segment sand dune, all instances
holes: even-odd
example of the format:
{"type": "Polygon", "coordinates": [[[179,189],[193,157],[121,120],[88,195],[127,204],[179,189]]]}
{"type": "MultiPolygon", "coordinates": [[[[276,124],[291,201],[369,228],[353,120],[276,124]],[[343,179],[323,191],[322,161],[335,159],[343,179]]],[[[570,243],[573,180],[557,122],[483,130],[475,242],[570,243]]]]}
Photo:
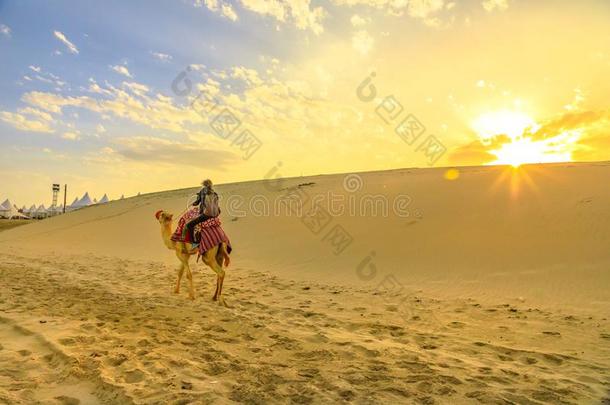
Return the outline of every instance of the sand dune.
{"type": "Polygon", "coordinates": [[[177,403],[274,402],[323,403],[328,401],[434,403],[598,403],[609,400],[610,369],[610,210],[610,163],[529,166],[518,171],[501,167],[462,168],[456,180],[446,180],[444,169],[416,169],[218,185],[223,201],[223,223],[235,249],[225,283],[226,308],[212,304],[213,276],[203,265],[195,266],[196,301],[171,294],[176,259],[163,245],[153,214],[159,208],[179,215],[194,189],[148,194],[89,208],[0,233],[0,403],[177,403]],[[303,216],[284,208],[279,215],[258,215],[267,200],[272,211],[278,197],[298,193],[303,203],[303,216]],[[307,214],[316,199],[327,212],[343,204],[344,212],[313,224],[307,214]],[[350,215],[350,204],[359,207],[363,199],[376,200],[380,212],[350,215]],[[337,229],[345,231],[350,244],[334,245],[337,229]],[[389,202],[387,217],[379,200],[389,202]]]}

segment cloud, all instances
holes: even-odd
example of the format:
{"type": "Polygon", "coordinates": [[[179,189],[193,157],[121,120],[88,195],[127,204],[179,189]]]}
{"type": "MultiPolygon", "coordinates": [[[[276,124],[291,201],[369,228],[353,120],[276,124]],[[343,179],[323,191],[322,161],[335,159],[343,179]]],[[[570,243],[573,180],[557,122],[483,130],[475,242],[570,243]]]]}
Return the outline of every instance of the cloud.
{"type": "Polygon", "coordinates": [[[236,155],[231,152],[211,149],[192,143],[177,142],[165,139],[147,136],[137,136],[126,138],[119,138],[115,140],[116,147],[112,148],[120,155],[127,159],[142,162],[154,162],[163,164],[178,165],[186,165],[201,168],[212,168],[219,169],[230,163],[236,159],[236,155]]]}
{"type": "Polygon", "coordinates": [[[62,136],[63,139],[70,140],[78,140],[80,137],[78,133],[74,132],[64,132],[64,134],[62,136]]]}
{"type": "Polygon", "coordinates": [[[151,55],[157,59],[160,60],[164,62],[168,62],[172,60],[173,58],[171,55],[158,52],[152,52],[151,50],[151,55]]]}
{"type": "MultiPolygon", "coordinates": [[[[439,13],[452,10],[455,6],[455,2],[449,2],[445,0],[331,0],[335,5],[344,6],[364,6],[381,10],[385,10],[387,15],[400,16],[407,15],[412,18],[420,20],[425,24],[431,27],[442,27],[447,25],[438,16],[439,13]]],[[[350,21],[353,26],[363,26],[366,20],[356,14],[350,21]]],[[[454,21],[451,18],[449,22],[454,21]]]]}
{"type": "Polygon", "coordinates": [[[494,10],[502,11],[506,10],[508,7],[508,0],[484,0],[481,4],[486,11],[489,12],[496,11],[494,10]]]}
{"type": "MultiPolygon", "coordinates": [[[[230,72],[230,76],[234,78],[243,80],[247,83],[257,85],[262,83],[262,81],[258,74],[256,70],[247,68],[242,66],[238,66],[232,68],[230,72]]],[[[213,81],[209,81],[210,84],[214,83],[213,81]]]]}
{"type": "Polygon", "coordinates": [[[219,14],[223,17],[227,18],[232,21],[238,20],[238,17],[232,5],[228,3],[224,2],[219,2],[219,0],[195,0],[193,4],[197,7],[205,7],[209,10],[219,14]]]}
{"type": "Polygon", "coordinates": [[[0,114],[0,120],[1,120],[11,125],[15,128],[22,131],[34,132],[49,133],[53,133],[54,131],[50,126],[48,122],[43,122],[35,120],[31,120],[27,118],[22,114],[7,112],[3,110],[0,114]]]}
{"type": "Polygon", "coordinates": [[[54,36],[66,46],[71,53],[75,54],[79,54],[79,51],[75,45],[70,41],[67,38],[62,32],[58,31],[54,31],[54,36]]]}
{"type": "Polygon", "coordinates": [[[485,145],[480,141],[477,140],[471,143],[457,147],[456,149],[452,150],[448,157],[448,161],[450,164],[465,165],[479,165],[491,163],[498,158],[489,151],[493,149],[490,145],[485,145]]]}
{"type": "MultiPolygon", "coordinates": [[[[30,65],[29,69],[36,73],[33,77],[38,80],[45,83],[53,85],[59,87],[63,87],[66,83],[57,76],[52,73],[48,72],[44,72],[42,68],[38,66],[30,65]]],[[[25,75],[22,79],[29,81],[33,81],[32,77],[25,75]]]]}
{"type": "Polygon", "coordinates": [[[35,92],[29,92],[23,95],[21,99],[28,104],[52,113],[61,114],[62,112],[62,107],[67,106],[87,106],[91,107],[96,104],[94,100],[87,97],[65,97],[51,93],[34,91],[35,92]]]}
{"type": "Polygon", "coordinates": [[[30,105],[55,114],[61,114],[64,107],[69,107],[83,108],[98,113],[103,117],[113,115],[150,128],[166,130],[178,133],[184,132],[188,123],[199,125],[206,122],[206,118],[201,116],[191,108],[174,105],[171,98],[159,94],[153,95],[149,94],[149,88],[143,84],[131,82],[124,82],[121,88],[116,88],[107,83],[105,88],[99,87],[104,97],[98,99],[88,96],[68,97],[58,94],[35,91],[24,94],[21,99],[30,105]]]}
{"type": "Polygon", "coordinates": [[[231,20],[231,21],[235,21],[239,19],[233,8],[230,4],[226,3],[221,5],[221,15],[231,20]]]}
{"type": "MultiPolygon", "coordinates": [[[[194,142],[189,149],[211,149],[228,150],[242,156],[238,145],[233,144],[234,138],[226,140],[216,136],[209,125],[221,109],[226,109],[237,116],[242,123],[238,131],[249,129],[264,145],[259,153],[266,154],[297,146],[312,150],[309,165],[317,156],[328,152],[329,141],[311,142],[319,133],[329,133],[331,139],[354,143],[354,138],[364,142],[381,139],[382,133],[376,130],[379,121],[372,109],[368,115],[366,123],[361,125],[362,112],[347,102],[339,102],[327,99],[328,87],[333,85],[333,75],[328,74],[318,63],[312,63],[310,70],[299,79],[288,73],[281,73],[282,68],[267,75],[264,68],[260,70],[239,66],[223,70],[203,68],[196,75],[204,78],[203,82],[193,84],[193,88],[215,97],[220,107],[213,113],[207,113],[201,108],[191,107],[189,102],[178,101],[150,89],[141,83],[126,82],[116,88],[108,83],[98,85],[103,94],[87,92],[77,96],[70,96],[49,92],[32,91],[22,95],[22,101],[31,107],[53,114],[63,114],[68,107],[85,109],[123,126],[119,119],[146,128],[130,127],[129,132],[146,130],[152,135],[162,134],[184,142],[194,142]],[[354,131],[354,123],[358,123],[358,129],[354,131]],[[198,141],[206,142],[202,147],[198,141]],[[373,121],[374,127],[367,126],[373,121]],[[369,120],[369,114],[375,118],[369,120]]],[[[135,148],[112,148],[125,150],[124,155],[113,155],[113,158],[127,156],[134,160],[152,159],[151,154],[142,152],[135,148]]],[[[379,142],[385,142],[386,136],[379,142]]],[[[197,162],[188,165],[202,164],[197,162]]]]}
{"type": "Polygon", "coordinates": [[[371,19],[368,17],[364,18],[357,14],[355,14],[351,17],[350,21],[353,27],[360,27],[370,23],[371,19]]]}
{"type": "Polygon", "coordinates": [[[3,24],[0,24],[0,34],[4,35],[5,36],[10,38],[11,36],[11,31],[10,27],[7,26],[3,24]]]}
{"type": "Polygon", "coordinates": [[[408,13],[411,17],[423,19],[427,19],[433,14],[443,9],[445,5],[445,0],[410,0],[408,3],[408,13]]]}
{"type": "Polygon", "coordinates": [[[53,118],[49,113],[30,107],[26,107],[18,110],[17,112],[21,114],[27,115],[34,116],[41,120],[49,122],[53,122],[53,118]]]}
{"type": "Polygon", "coordinates": [[[370,52],[373,47],[374,43],[374,38],[365,30],[359,30],[353,34],[352,39],[352,47],[362,55],[366,55],[370,52]]]}
{"type": "Polygon", "coordinates": [[[149,87],[143,84],[135,82],[123,82],[122,84],[123,88],[127,89],[131,92],[139,96],[143,96],[150,91],[149,87]]]}
{"type": "Polygon", "coordinates": [[[327,13],[321,6],[313,7],[310,0],[239,0],[242,7],[252,12],[265,16],[271,17],[282,23],[290,23],[300,30],[310,30],[317,35],[321,34],[324,30],[322,20],[326,17],[327,13]]]}
{"type": "Polygon", "coordinates": [[[459,147],[453,150],[449,157],[449,162],[455,164],[476,165],[485,164],[496,161],[498,151],[514,142],[528,142],[529,147],[537,147],[550,156],[566,156],[576,160],[606,160],[610,157],[607,152],[610,145],[610,136],[608,132],[610,125],[610,110],[603,110],[599,111],[586,111],[566,113],[548,120],[541,125],[525,129],[522,134],[512,139],[505,135],[494,136],[484,141],[476,141],[459,147]]]}
{"type": "Polygon", "coordinates": [[[109,66],[112,70],[118,73],[127,77],[131,78],[133,77],[126,66],[120,65],[116,65],[114,66],[109,66]]]}
{"type": "Polygon", "coordinates": [[[574,113],[572,112],[564,114],[554,119],[548,121],[538,128],[533,134],[528,134],[535,140],[541,140],[556,136],[561,133],[578,129],[582,129],[597,124],[605,124],[610,118],[610,111],[606,110],[607,111],[585,111],[574,113]]]}

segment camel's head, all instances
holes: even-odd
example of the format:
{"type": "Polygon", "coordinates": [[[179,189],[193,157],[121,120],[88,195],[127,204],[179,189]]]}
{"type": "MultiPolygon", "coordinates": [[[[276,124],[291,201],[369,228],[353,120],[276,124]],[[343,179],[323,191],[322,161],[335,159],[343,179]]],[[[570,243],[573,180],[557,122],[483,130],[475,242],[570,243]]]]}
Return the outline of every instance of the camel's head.
{"type": "Polygon", "coordinates": [[[171,224],[173,217],[173,215],[165,212],[162,210],[160,210],[155,213],[155,216],[160,223],[161,225],[171,224]]]}

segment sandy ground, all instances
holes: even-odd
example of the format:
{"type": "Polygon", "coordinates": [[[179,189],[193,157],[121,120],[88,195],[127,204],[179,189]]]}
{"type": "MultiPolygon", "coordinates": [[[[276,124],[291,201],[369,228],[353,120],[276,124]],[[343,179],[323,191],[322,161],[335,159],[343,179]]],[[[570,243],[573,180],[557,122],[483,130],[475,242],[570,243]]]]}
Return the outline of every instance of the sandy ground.
{"type": "MultiPolygon", "coordinates": [[[[159,208],[179,214],[193,189],[145,195],[83,210],[0,233],[0,403],[318,403],[341,402],[368,403],[610,403],[610,248],[610,190],[603,186],[610,177],[610,164],[568,165],[528,167],[528,180],[516,180],[502,168],[465,168],[454,182],[445,180],[441,169],[362,173],[361,186],[349,195],[382,194],[388,198],[405,192],[412,198],[410,217],[333,217],[329,229],[336,223],[349,231],[353,243],[339,253],[324,240],[326,231],[315,233],[300,218],[284,214],[269,217],[239,216],[223,205],[224,226],[235,248],[224,289],[229,309],[211,302],[215,278],[202,264],[195,265],[196,301],[188,301],[185,287],[180,295],[171,294],[177,261],[162,243],[153,214],[159,208]],[[133,229],[143,229],[143,236],[132,241],[133,229]]],[[[345,175],[288,179],[272,187],[254,182],[219,186],[225,204],[231,194],[248,198],[259,193],[269,198],[293,190],[307,191],[308,195],[345,192],[345,175]]]]}
{"type": "Polygon", "coordinates": [[[25,225],[32,222],[31,220],[14,220],[0,219],[0,232],[14,228],[20,226],[25,225]]]}

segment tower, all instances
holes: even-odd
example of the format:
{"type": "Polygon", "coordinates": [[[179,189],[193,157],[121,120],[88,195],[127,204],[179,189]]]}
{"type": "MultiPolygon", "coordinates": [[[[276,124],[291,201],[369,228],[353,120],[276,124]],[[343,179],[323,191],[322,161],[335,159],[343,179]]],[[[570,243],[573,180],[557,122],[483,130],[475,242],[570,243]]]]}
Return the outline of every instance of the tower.
{"type": "Polygon", "coordinates": [[[52,187],[53,194],[52,203],[52,207],[57,207],[58,194],[60,190],[60,184],[53,184],[52,187]]]}

